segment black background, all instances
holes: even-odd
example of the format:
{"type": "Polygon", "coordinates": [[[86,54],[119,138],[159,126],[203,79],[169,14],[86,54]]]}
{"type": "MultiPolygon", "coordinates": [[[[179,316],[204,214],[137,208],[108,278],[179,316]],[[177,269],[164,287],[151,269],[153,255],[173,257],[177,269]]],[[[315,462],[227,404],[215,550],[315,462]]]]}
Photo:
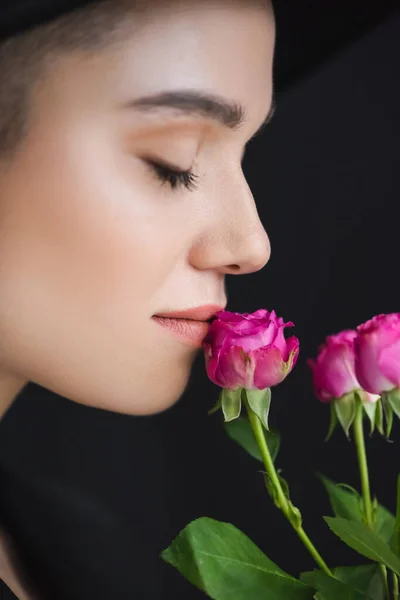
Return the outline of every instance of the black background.
{"type": "MultiPolygon", "coordinates": [[[[249,312],[263,306],[296,323],[293,331],[301,340],[301,355],[293,374],[273,392],[271,423],[283,433],[278,465],[290,483],[293,500],[302,510],[306,530],[330,565],[357,564],[358,557],[327,531],[320,515],[330,514],[328,500],[314,473],[318,471],[359,488],[354,447],[339,430],[328,444],[324,443],[329,411],[314,398],[306,358],[314,356],[325,335],[356,326],[377,313],[399,311],[400,141],[400,13],[388,12],[394,4],[382,3],[372,11],[359,3],[277,3],[278,39],[276,66],[277,111],[271,125],[250,145],[243,165],[272,245],[271,261],[260,274],[228,279],[229,309],[249,312]]],[[[205,378],[203,360],[199,355],[187,392],[173,409],[151,418],[134,418],[83,407],[30,383],[11,408],[0,425],[0,465],[3,470],[0,498],[2,514],[13,529],[30,568],[39,580],[43,569],[51,598],[196,600],[204,597],[157,556],[189,521],[204,515],[235,524],[283,568],[294,575],[315,565],[266,494],[259,464],[224,435],[220,415],[207,416],[207,410],[214,404],[219,390],[205,378]],[[57,583],[49,581],[48,572],[54,572],[57,583]]],[[[372,487],[381,502],[394,511],[396,474],[399,469],[400,425],[395,422],[392,445],[376,437],[368,443],[372,487]]]]}

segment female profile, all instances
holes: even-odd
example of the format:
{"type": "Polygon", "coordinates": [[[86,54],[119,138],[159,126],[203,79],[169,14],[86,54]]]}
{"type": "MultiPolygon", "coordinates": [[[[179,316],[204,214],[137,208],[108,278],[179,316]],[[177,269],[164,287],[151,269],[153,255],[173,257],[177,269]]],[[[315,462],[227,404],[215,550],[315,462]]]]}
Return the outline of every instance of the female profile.
{"type": "MultiPolygon", "coordinates": [[[[269,242],[241,167],[245,146],[268,119],[272,108],[272,65],[275,33],[272,8],[269,0],[60,0],[27,2],[18,0],[0,18],[0,417],[29,382],[34,382],[74,402],[126,414],[149,415],[164,411],[181,397],[212,314],[226,306],[225,276],[249,274],[262,268],[269,259],[269,242]]],[[[7,532],[7,523],[2,521],[0,577],[20,600],[46,597],[20,575],[7,532]]],[[[126,597],[135,597],[133,589],[126,589],[126,597]]],[[[110,586],[114,575],[106,573],[110,586]]]]}

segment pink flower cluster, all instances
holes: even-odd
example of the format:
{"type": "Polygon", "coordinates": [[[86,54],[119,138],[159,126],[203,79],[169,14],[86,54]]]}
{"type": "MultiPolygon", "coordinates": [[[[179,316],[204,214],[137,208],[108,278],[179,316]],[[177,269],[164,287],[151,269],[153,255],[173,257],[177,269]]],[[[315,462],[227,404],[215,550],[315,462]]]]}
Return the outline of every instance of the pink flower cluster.
{"type": "MultiPolygon", "coordinates": [[[[293,326],[292,322],[286,322],[273,311],[269,312],[264,308],[250,314],[222,311],[217,314],[203,343],[207,373],[210,379],[220,387],[236,390],[240,388],[263,390],[281,383],[295,366],[299,352],[299,340],[293,336],[285,339],[284,328],[293,326]]],[[[321,402],[329,403],[355,391],[361,396],[364,402],[374,402],[384,393],[400,388],[400,313],[378,315],[353,330],[347,330],[327,337],[316,358],[308,361],[312,371],[315,394],[321,402]]]]}
{"type": "Polygon", "coordinates": [[[322,402],[328,403],[356,390],[363,395],[363,401],[375,402],[381,394],[400,387],[400,313],[380,314],[353,330],[347,330],[335,335],[328,336],[320,348],[317,358],[307,361],[312,371],[314,388],[317,398],[322,402]]]}

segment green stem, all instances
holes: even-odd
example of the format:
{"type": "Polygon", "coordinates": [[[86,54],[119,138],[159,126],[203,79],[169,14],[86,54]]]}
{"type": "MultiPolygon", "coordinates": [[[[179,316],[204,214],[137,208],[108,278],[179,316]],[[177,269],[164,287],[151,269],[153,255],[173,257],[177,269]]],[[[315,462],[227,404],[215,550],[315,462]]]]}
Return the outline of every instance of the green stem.
{"type": "Polygon", "coordinates": [[[399,583],[397,575],[394,573],[392,573],[393,577],[393,596],[394,600],[399,600],[399,583]]]}
{"type": "Polygon", "coordinates": [[[373,526],[372,507],[370,489],[369,477],[367,459],[364,435],[363,422],[363,407],[361,401],[357,398],[356,407],[356,414],[353,427],[354,427],[354,431],[358,460],[361,482],[362,493],[364,508],[364,515],[366,524],[373,530],[373,526]]]}
{"type": "Polygon", "coordinates": [[[389,600],[390,600],[390,592],[388,582],[387,569],[385,565],[379,563],[379,567],[384,587],[385,593],[385,597],[389,600]]]}
{"type": "MultiPolygon", "coordinates": [[[[397,494],[396,513],[396,517],[394,539],[394,546],[393,548],[396,554],[400,554],[400,473],[397,479],[397,494]]],[[[393,579],[393,596],[394,600],[400,600],[399,589],[399,582],[398,577],[394,572],[392,573],[393,579]]]]}
{"type": "Polygon", "coordinates": [[[400,555],[400,473],[397,479],[397,492],[396,515],[395,528],[394,537],[394,550],[396,554],[400,555]]]}
{"type": "MultiPolygon", "coordinates": [[[[373,517],[370,487],[368,467],[363,424],[363,406],[361,401],[358,397],[356,400],[356,413],[353,426],[358,460],[360,474],[364,511],[365,524],[371,529],[374,530],[374,521],[373,517]]],[[[384,564],[379,565],[387,599],[389,599],[389,591],[387,575],[387,570],[384,564]]]]}
{"type": "Polygon", "coordinates": [[[251,426],[262,456],[265,468],[276,491],[278,502],[283,513],[289,521],[299,537],[322,571],[331,576],[333,575],[329,568],[319,553],[301,525],[296,526],[290,518],[290,506],[287,498],[284,492],[278,475],[275,468],[265,437],[263,426],[259,418],[251,409],[249,405],[245,393],[244,396],[245,402],[251,426]]]}

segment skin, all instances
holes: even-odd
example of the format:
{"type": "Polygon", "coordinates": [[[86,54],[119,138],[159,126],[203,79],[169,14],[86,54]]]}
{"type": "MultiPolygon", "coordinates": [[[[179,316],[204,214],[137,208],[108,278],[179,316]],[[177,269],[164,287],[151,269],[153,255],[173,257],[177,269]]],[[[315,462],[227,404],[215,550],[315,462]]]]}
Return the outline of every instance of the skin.
{"type": "Polygon", "coordinates": [[[10,559],[10,554],[6,540],[5,535],[1,533],[0,540],[0,580],[3,580],[16,597],[20,600],[40,600],[30,593],[23,585],[10,559]]]}
{"type": "MultiPolygon", "coordinates": [[[[0,416],[29,381],[79,403],[128,414],[149,415],[168,409],[183,394],[197,350],[151,320],[152,315],[207,304],[226,305],[225,276],[248,274],[262,269],[270,257],[269,241],[241,167],[245,146],[262,124],[272,105],[272,65],[275,33],[272,9],[225,1],[189,3],[185,9],[171,5],[145,15],[120,49],[108,50],[91,58],[78,53],[61,59],[42,82],[35,95],[29,136],[14,161],[0,170],[0,265],[1,281],[0,310],[0,416]],[[247,114],[242,126],[234,131],[209,118],[195,114],[183,115],[167,109],[149,113],[119,108],[125,102],[162,91],[189,89],[210,93],[243,105],[247,114]],[[161,184],[146,159],[159,160],[183,171],[192,167],[198,178],[195,190],[171,189],[168,183],[161,184]]],[[[9,585],[18,585],[8,573],[9,585]]]]}

